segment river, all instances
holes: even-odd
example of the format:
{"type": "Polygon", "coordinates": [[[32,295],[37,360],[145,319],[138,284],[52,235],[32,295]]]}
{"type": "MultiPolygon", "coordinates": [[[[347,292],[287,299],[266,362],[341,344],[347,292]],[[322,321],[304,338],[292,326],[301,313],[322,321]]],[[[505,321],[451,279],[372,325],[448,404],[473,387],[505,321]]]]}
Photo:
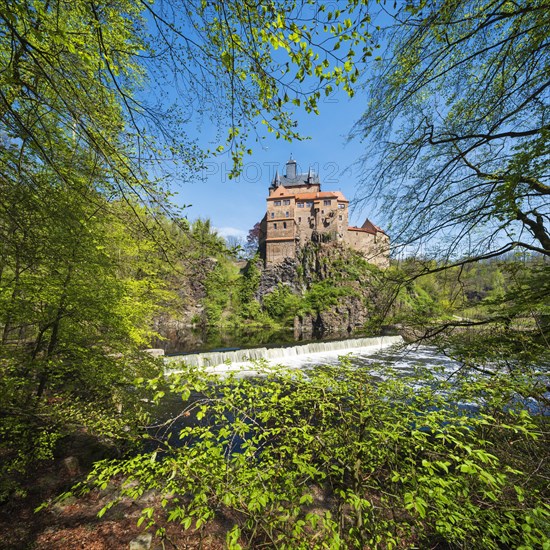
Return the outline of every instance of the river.
{"type": "MultiPolygon", "coordinates": [[[[204,367],[208,372],[223,375],[232,373],[238,376],[252,376],[257,375],[259,360],[262,368],[278,365],[292,369],[306,370],[321,365],[337,365],[343,357],[358,368],[367,368],[374,377],[383,378],[389,376],[400,378],[412,378],[420,370],[427,370],[435,380],[452,380],[454,376],[461,372],[462,364],[446,355],[433,346],[413,344],[406,344],[400,336],[382,336],[371,338],[360,338],[332,341],[321,341],[305,344],[245,349],[222,350],[207,352],[168,356],[165,359],[167,373],[181,371],[181,361],[191,366],[204,367]]],[[[535,414],[549,415],[549,411],[543,404],[529,398],[521,400],[524,406],[535,414]]]]}

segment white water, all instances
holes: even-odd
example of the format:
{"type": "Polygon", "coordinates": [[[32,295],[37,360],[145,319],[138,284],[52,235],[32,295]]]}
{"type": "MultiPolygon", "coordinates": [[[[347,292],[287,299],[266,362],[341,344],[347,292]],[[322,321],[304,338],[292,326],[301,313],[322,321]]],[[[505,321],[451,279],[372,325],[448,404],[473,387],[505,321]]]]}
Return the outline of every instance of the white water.
{"type": "MultiPolygon", "coordinates": [[[[341,357],[346,356],[353,366],[368,369],[373,376],[383,379],[387,377],[407,377],[414,374],[417,368],[427,368],[433,377],[440,380],[449,380],[463,368],[462,364],[446,356],[433,347],[418,345],[405,345],[401,336],[391,337],[367,338],[329,342],[323,342],[280,348],[260,348],[227,352],[213,352],[165,357],[166,374],[181,372],[181,363],[193,366],[204,366],[208,372],[225,375],[231,372],[241,376],[254,376],[260,371],[265,372],[265,363],[259,368],[255,362],[264,358],[268,366],[279,365],[293,369],[306,369],[320,365],[338,365],[341,357]]],[[[516,396],[532,414],[549,415],[550,411],[547,407],[531,398],[525,399],[516,396]]],[[[460,402],[460,406],[474,411],[480,404],[460,402]]],[[[426,383],[418,380],[412,386],[422,385],[426,383]]],[[[550,400],[550,392],[545,396],[550,400]]]]}
{"type": "Polygon", "coordinates": [[[253,361],[265,360],[269,366],[280,365],[296,368],[319,363],[320,361],[327,362],[337,361],[339,356],[351,354],[353,356],[370,356],[390,347],[404,344],[402,336],[382,336],[373,338],[361,338],[328,342],[321,342],[278,348],[258,348],[219,352],[209,352],[165,357],[166,371],[178,373],[178,363],[196,367],[205,367],[208,372],[217,373],[226,373],[232,371],[238,371],[242,375],[255,373],[253,361]]]}

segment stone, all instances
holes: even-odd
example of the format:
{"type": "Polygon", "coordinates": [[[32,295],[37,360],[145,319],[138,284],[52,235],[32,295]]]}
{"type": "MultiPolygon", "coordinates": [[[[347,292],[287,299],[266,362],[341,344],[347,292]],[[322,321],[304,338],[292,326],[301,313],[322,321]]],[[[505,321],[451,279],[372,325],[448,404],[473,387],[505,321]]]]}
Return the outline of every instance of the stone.
{"type": "Polygon", "coordinates": [[[129,550],[150,550],[152,544],[152,540],[153,536],[151,533],[145,533],[140,535],[135,539],[130,542],[129,546],[129,550]]]}
{"type": "Polygon", "coordinates": [[[77,476],[81,474],[80,468],[80,464],[78,458],[74,456],[69,456],[63,459],[63,467],[66,472],[68,476],[72,478],[77,476]]]}
{"type": "Polygon", "coordinates": [[[256,296],[260,301],[263,297],[276,289],[280,283],[288,285],[292,290],[297,291],[301,288],[297,271],[297,262],[293,259],[287,258],[278,264],[265,268],[262,272],[260,281],[256,296]]]}

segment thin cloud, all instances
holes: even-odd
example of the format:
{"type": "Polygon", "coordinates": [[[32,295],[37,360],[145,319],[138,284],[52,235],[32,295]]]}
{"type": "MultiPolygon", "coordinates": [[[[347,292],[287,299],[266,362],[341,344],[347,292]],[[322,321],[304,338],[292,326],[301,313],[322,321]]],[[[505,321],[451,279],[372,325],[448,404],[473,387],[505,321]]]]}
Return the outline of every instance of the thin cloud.
{"type": "Polygon", "coordinates": [[[216,232],[222,237],[225,238],[229,237],[246,238],[247,232],[241,229],[236,228],[232,227],[222,227],[220,228],[215,228],[216,232]]]}

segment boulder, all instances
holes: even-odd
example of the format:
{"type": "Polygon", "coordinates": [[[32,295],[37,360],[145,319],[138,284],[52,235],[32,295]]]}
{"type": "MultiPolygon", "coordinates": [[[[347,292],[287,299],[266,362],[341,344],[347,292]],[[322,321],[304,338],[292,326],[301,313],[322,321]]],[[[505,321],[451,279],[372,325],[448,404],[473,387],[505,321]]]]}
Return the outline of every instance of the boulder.
{"type": "Polygon", "coordinates": [[[152,544],[152,540],[153,536],[151,533],[145,533],[140,535],[129,543],[129,550],[150,550],[152,544]]]}

